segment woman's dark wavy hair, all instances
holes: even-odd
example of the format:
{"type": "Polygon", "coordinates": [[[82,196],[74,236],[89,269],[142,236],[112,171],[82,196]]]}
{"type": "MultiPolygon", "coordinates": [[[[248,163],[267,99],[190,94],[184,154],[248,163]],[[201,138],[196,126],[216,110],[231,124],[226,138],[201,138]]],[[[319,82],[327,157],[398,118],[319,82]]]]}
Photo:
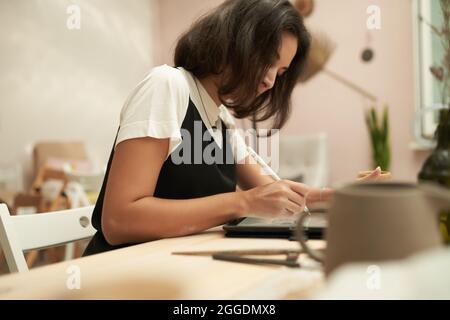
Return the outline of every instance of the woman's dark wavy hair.
{"type": "Polygon", "coordinates": [[[303,19],[288,0],[227,0],[213,11],[200,19],[179,39],[175,52],[175,65],[191,72],[199,79],[209,75],[222,75],[219,87],[219,96],[223,104],[232,110],[237,118],[255,117],[257,121],[264,121],[273,117],[273,128],[281,128],[286,122],[291,110],[291,94],[297,82],[308,55],[310,44],[310,36],[303,23],[303,19]],[[272,89],[256,97],[256,93],[266,73],[277,59],[283,32],[288,32],[298,38],[298,48],[295,56],[289,68],[283,75],[278,77],[272,89]],[[232,102],[224,100],[224,95],[233,97],[232,102]]]}

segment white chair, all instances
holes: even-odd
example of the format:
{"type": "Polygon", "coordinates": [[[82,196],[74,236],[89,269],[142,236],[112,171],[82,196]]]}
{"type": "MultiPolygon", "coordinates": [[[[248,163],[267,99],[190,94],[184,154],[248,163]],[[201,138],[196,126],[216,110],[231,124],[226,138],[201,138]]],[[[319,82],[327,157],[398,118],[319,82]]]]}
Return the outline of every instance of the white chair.
{"type": "MultiPolygon", "coordinates": [[[[84,188],[80,183],[76,182],[68,182],[64,191],[68,198],[72,209],[90,206],[90,202],[84,188]]],[[[64,260],[73,260],[75,253],[75,245],[73,242],[66,244],[64,260]]]]}
{"type": "Polygon", "coordinates": [[[96,231],[91,224],[91,218],[94,206],[46,213],[15,216],[11,216],[6,204],[0,204],[0,241],[10,272],[25,272],[29,270],[23,253],[30,250],[37,250],[60,245],[92,237],[96,231]]]}
{"type": "Polygon", "coordinates": [[[302,182],[313,187],[325,187],[328,182],[329,169],[327,145],[327,137],[325,133],[314,135],[280,136],[280,149],[279,174],[281,178],[302,182]]]}

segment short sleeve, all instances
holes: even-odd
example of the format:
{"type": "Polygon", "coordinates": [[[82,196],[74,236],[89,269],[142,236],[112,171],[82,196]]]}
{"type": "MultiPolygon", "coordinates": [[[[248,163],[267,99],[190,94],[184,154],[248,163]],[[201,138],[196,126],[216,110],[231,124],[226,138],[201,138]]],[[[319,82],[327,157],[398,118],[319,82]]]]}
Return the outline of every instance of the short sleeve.
{"type": "Polygon", "coordinates": [[[180,129],[188,108],[189,100],[189,87],[185,78],[181,71],[175,68],[164,65],[153,69],[141,83],[136,87],[128,98],[121,112],[120,126],[115,146],[126,140],[136,138],[151,137],[160,139],[169,138],[170,140],[168,153],[166,158],[173,152],[182,141],[180,129]]]}

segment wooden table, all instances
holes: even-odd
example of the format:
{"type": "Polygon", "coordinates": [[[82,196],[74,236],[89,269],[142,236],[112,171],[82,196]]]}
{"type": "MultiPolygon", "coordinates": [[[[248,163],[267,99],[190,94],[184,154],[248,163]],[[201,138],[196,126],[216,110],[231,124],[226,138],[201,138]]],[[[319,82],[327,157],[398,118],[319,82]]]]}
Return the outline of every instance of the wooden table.
{"type": "MultiPolygon", "coordinates": [[[[303,267],[294,269],[281,266],[265,265],[254,265],[214,260],[208,256],[181,256],[171,254],[176,251],[228,250],[243,249],[298,249],[298,242],[279,239],[257,239],[225,238],[221,228],[215,228],[196,235],[155,241],[96,255],[34,269],[26,273],[0,276],[0,299],[292,299],[309,297],[324,284],[321,266],[302,255],[299,260],[303,267]],[[79,279],[80,289],[73,289],[79,279]]],[[[324,241],[310,241],[312,246],[319,248],[324,247],[324,241]]]]}

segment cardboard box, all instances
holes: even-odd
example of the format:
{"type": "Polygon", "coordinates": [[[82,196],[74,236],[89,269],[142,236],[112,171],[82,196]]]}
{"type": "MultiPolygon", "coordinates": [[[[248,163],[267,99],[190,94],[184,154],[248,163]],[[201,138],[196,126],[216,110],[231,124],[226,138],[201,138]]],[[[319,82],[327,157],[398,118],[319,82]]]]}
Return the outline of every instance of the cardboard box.
{"type": "Polygon", "coordinates": [[[88,158],[84,143],[79,141],[74,141],[72,142],[40,142],[36,144],[33,151],[33,155],[34,169],[35,175],[38,173],[40,168],[44,166],[49,159],[55,159],[71,161],[88,161],[88,158]]]}

